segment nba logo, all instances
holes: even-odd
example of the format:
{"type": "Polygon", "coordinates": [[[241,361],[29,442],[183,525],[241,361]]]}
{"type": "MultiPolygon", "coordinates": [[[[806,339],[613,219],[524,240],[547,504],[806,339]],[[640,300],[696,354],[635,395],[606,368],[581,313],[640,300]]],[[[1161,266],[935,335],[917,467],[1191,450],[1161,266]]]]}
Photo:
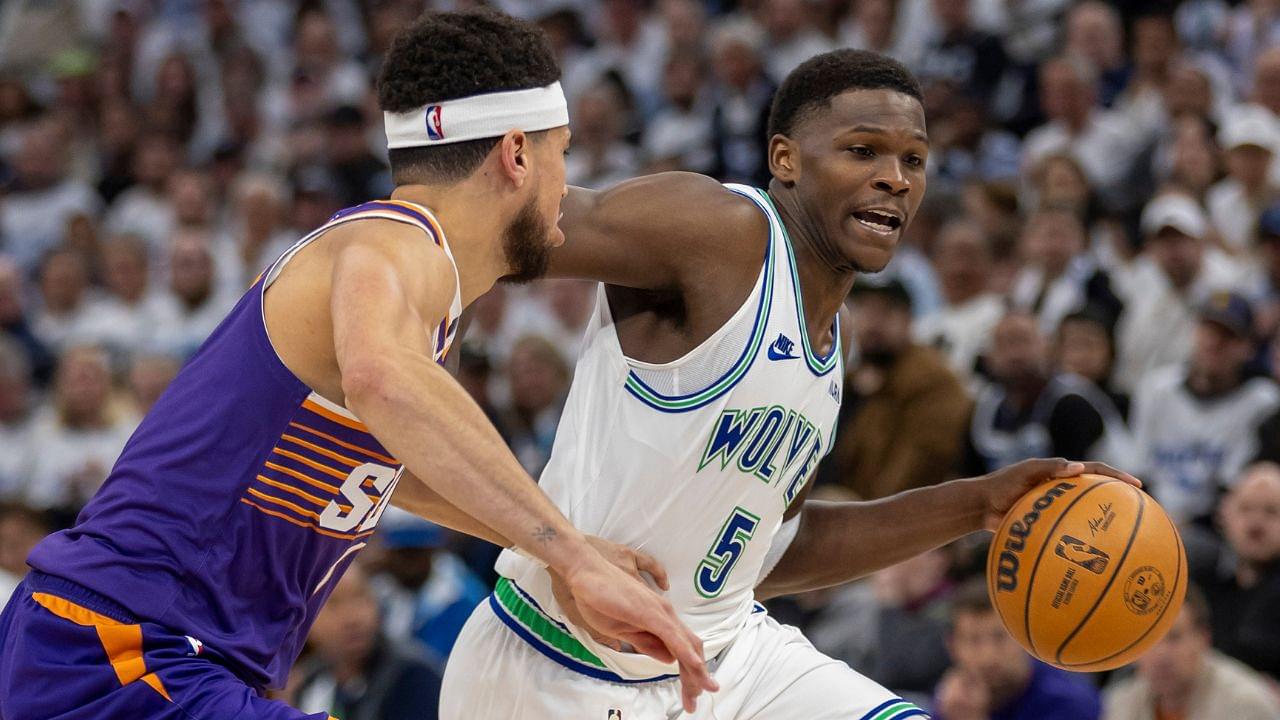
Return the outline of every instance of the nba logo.
{"type": "Polygon", "coordinates": [[[426,116],[426,129],[430,140],[436,141],[444,139],[441,120],[441,106],[437,105],[432,105],[427,107],[426,116]]]}

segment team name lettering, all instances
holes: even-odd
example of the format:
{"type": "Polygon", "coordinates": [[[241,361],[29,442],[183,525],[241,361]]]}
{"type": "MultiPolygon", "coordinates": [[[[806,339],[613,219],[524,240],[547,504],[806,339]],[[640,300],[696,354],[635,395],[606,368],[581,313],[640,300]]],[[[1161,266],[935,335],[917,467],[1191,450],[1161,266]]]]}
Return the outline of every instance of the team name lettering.
{"type": "Polygon", "coordinates": [[[1039,520],[1041,512],[1051,506],[1056,498],[1060,497],[1068,491],[1075,488],[1075,483],[1061,482],[1047,490],[1033,502],[1032,510],[1011,524],[1004,547],[998,558],[997,567],[997,591],[1011,592],[1018,588],[1018,573],[1021,553],[1025,550],[1026,540],[1030,534],[1035,523],[1039,520]]]}
{"type": "Polygon", "coordinates": [[[699,472],[715,462],[722,471],[736,463],[737,469],[770,485],[786,475],[784,498],[789,506],[823,455],[823,440],[814,423],[799,412],[775,405],[723,411],[714,425],[698,467],[699,472]]]}

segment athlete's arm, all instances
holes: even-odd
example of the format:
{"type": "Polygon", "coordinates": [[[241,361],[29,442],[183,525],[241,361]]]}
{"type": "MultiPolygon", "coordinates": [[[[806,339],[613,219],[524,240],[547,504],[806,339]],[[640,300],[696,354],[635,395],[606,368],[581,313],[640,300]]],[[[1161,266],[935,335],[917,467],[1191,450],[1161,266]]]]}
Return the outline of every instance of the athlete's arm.
{"type": "Polygon", "coordinates": [[[1010,507],[1028,490],[1053,477],[1070,477],[1083,473],[1105,474],[1140,486],[1136,478],[1101,463],[1070,462],[1061,458],[1028,460],[978,478],[962,479],[900,493],[887,498],[864,502],[827,502],[814,500],[795,503],[801,524],[793,541],[776,566],[756,588],[757,598],[763,599],[843,584],[979,530],[994,530],[1010,507]]]}
{"type": "Polygon", "coordinates": [[[678,621],[671,604],[607,561],[561,513],[520,466],[499,435],[464,389],[432,358],[429,332],[446,314],[453,295],[454,275],[441,252],[420,252],[407,256],[403,245],[394,236],[353,240],[336,251],[331,278],[331,309],[335,352],[346,405],[362,418],[376,438],[416,476],[449,503],[539,559],[567,580],[587,621],[601,632],[627,641],[663,661],[679,661],[689,708],[702,688],[716,689],[705,668],[700,640],[678,621]]]}
{"type": "Polygon", "coordinates": [[[684,172],[666,172],[633,179],[599,192],[571,186],[562,204],[562,215],[559,224],[565,235],[565,243],[551,252],[548,275],[589,279],[636,289],[664,289],[685,287],[687,282],[705,281],[709,272],[721,271],[739,256],[753,277],[758,271],[760,251],[749,240],[755,233],[760,249],[767,235],[767,219],[750,201],[706,176],[684,172]]]}

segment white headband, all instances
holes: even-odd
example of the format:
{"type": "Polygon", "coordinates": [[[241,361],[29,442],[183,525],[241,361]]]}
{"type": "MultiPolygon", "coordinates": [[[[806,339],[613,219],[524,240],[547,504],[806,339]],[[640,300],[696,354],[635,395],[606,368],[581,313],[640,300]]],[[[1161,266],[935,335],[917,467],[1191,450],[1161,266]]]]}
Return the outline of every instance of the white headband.
{"type": "Polygon", "coordinates": [[[568,125],[567,104],[559,81],[545,87],[485,94],[429,104],[421,108],[403,113],[384,112],[384,120],[389,149],[439,145],[500,136],[514,129],[532,132],[568,125]]]}

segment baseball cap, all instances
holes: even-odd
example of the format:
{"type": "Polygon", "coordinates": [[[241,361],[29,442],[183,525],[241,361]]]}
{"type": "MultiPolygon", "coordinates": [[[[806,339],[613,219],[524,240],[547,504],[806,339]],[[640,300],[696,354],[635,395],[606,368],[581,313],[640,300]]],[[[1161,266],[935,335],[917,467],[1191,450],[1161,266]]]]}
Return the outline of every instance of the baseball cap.
{"type": "Polygon", "coordinates": [[[1199,315],[1200,320],[1214,323],[1223,327],[1239,337],[1252,338],[1254,317],[1251,304],[1242,294],[1229,291],[1221,291],[1213,294],[1201,308],[1199,315]]]}
{"type": "Polygon", "coordinates": [[[1141,215],[1141,229],[1145,235],[1154,236],[1165,228],[1172,228],[1186,235],[1197,238],[1202,238],[1206,235],[1207,223],[1204,212],[1198,202],[1186,195],[1178,193],[1170,193],[1156,197],[1147,204],[1141,215]]]}
{"type": "Polygon", "coordinates": [[[1269,110],[1259,105],[1247,104],[1232,109],[1226,116],[1218,135],[1219,144],[1226,150],[1247,146],[1257,146],[1274,153],[1280,144],[1280,130],[1277,126],[1277,117],[1269,110]]]}

